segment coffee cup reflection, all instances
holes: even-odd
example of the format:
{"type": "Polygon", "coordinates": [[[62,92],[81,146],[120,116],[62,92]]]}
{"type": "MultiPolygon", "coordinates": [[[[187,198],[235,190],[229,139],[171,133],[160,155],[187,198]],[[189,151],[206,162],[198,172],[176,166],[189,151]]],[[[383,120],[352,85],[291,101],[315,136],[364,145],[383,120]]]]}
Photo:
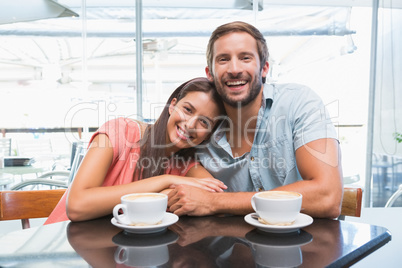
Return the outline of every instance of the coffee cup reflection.
{"type": "Polygon", "coordinates": [[[119,233],[112,238],[112,241],[118,246],[115,252],[114,257],[116,264],[125,265],[123,266],[128,267],[161,266],[169,261],[169,254],[168,245],[177,241],[179,237],[177,234],[170,230],[166,230],[165,232],[154,234],[131,234],[124,232],[119,233]]]}
{"type": "Polygon", "coordinates": [[[273,234],[258,230],[254,230],[247,233],[245,237],[252,245],[252,251],[256,264],[266,267],[296,267],[302,264],[303,260],[302,257],[301,246],[309,243],[312,241],[312,235],[302,230],[287,234],[273,234]]]}

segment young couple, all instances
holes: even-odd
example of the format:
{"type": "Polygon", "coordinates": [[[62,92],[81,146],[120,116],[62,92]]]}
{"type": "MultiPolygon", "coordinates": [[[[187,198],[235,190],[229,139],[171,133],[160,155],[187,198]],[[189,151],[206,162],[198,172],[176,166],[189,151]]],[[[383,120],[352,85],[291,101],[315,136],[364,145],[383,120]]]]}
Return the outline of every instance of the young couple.
{"type": "Polygon", "coordinates": [[[263,36],[253,25],[242,22],[233,22],[218,27],[211,35],[207,49],[206,78],[196,78],[185,83],[174,91],[159,119],[152,125],[121,118],[107,122],[92,137],[88,151],[71,186],[46,223],[69,219],[76,221],[92,219],[110,214],[114,206],[119,203],[122,195],[138,192],[166,192],[169,198],[168,210],[178,215],[246,214],[253,211],[250,202],[252,196],[256,191],[276,189],[300,192],[303,196],[303,212],[314,217],[336,218],[339,214],[343,191],[339,146],[335,130],[320,98],[308,88],[294,84],[264,84],[269,69],[267,44],[263,36]]]}

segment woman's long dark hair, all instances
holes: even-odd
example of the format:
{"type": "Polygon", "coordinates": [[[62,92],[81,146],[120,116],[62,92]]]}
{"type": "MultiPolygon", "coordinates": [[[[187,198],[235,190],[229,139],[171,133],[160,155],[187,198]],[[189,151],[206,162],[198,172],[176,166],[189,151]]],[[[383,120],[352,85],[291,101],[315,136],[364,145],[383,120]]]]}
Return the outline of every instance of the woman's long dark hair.
{"type": "MultiPolygon", "coordinates": [[[[200,77],[188,81],[179,86],[170,96],[160,116],[153,125],[148,125],[141,141],[140,152],[140,157],[137,162],[134,177],[135,177],[139,174],[138,179],[143,179],[164,174],[166,166],[166,162],[160,160],[166,156],[165,151],[166,147],[167,123],[170,116],[169,111],[169,107],[173,99],[176,98],[178,102],[190,92],[202,92],[210,94],[211,98],[217,105],[221,115],[225,114],[225,110],[221,99],[215,88],[214,84],[207,79],[200,77]]],[[[195,147],[183,149],[178,151],[176,155],[183,157],[187,161],[194,157],[195,147]]],[[[215,130],[219,123],[217,122],[213,130],[215,130]]]]}

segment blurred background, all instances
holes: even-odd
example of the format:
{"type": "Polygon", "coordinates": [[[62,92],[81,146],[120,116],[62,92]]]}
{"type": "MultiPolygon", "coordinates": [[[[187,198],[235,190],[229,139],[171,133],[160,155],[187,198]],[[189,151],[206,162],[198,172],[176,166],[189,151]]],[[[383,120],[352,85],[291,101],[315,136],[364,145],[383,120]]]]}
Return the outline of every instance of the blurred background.
{"type": "Polygon", "coordinates": [[[270,72],[267,81],[277,83],[294,82],[308,85],[321,96],[337,129],[342,148],[345,184],[364,186],[365,206],[383,206],[402,182],[402,137],[401,106],[397,104],[402,98],[401,75],[402,53],[396,53],[402,46],[402,1],[385,1],[349,0],[340,1],[318,0],[297,1],[261,0],[186,1],[180,0],[117,0],[113,1],[97,0],[14,0],[0,3],[0,125],[3,139],[11,140],[11,147],[2,151],[5,156],[35,157],[40,160],[46,156],[52,161],[62,162],[68,166],[71,162],[72,143],[87,142],[93,132],[106,121],[121,116],[152,122],[158,115],[171,92],[184,81],[199,76],[205,76],[206,57],[205,52],[209,36],[216,27],[224,23],[237,20],[249,22],[261,30],[268,42],[270,54],[270,72]],[[23,152],[26,143],[41,144],[35,151],[23,152]]]}

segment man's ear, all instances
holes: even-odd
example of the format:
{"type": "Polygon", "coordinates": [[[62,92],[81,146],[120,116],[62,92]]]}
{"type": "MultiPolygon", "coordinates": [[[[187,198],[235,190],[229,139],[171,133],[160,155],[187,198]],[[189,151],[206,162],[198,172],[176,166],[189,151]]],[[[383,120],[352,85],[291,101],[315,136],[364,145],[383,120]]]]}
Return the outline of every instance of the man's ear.
{"type": "Polygon", "coordinates": [[[214,81],[213,76],[213,75],[210,71],[209,67],[207,66],[205,69],[206,75],[209,81],[212,82],[214,81]]]}
{"type": "Polygon", "coordinates": [[[169,115],[171,115],[171,114],[175,108],[177,102],[177,98],[173,98],[169,106],[169,115]]]}
{"type": "Polygon", "coordinates": [[[266,61],[262,69],[262,72],[261,77],[266,77],[268,73],[269,69],[269,65],[268,61],[266,61]]]}

